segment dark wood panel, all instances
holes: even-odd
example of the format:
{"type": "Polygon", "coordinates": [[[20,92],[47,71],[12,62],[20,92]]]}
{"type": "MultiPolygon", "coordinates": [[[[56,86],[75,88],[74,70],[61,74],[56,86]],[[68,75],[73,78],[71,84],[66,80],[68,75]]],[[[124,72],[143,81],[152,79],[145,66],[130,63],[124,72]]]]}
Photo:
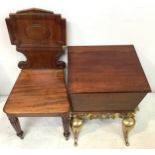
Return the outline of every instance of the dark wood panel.
{"type": "Polygon", "coordinates": [[[11,43],[17,46],[17,51],[22,53],[26,56],[27,60],[26,62],[21,61],[18,66],[22,69],[45,69],[43,68],[49,69],[47,68],[61,69],[65,67],[65,63],[61,61],[58,61],[59,58],[62,53],[63,55],[64,49],[63,47],[66,43],[66,20],[62,18],[60,14],[55,14],[52,12],[44,10],[36,9],[28,9],[30,10],[26,10],[20,11],[16,13],[11,13],[7,19],[6,17],[6,21],[10,37],[11,43]]]}
{"type": "Polygon", "coordinates": [[[134,111],[137,106],[145,96],[147,94],[145,93],[90,93],[86,94],[71,94],[70,97],[72,106],[72,110],[75,112],[84,112],[82,111],[88,112],[92,112],[99,111],[97,112],[104,111],[134,111]]]}
{"type": "Polygon", "coordinates": [[[30,49],[24,48],[16,49],[19,51],[23,53],[27,59],[24,63],[24,61],[19,62],[18,66],[22,69],[53,69],[51,68],[58,69],[63,69],[65,68],[65,64],[64,62],[59,60],[60,56],[64,53],[64,50],[61,48],[51,48],[53,49],[45,48],[28,48],[30,49]]]}
{"type": "Polygon", "coordinates": [[[68,70],[69,82],[69,93],[75,93],[108,92],[150,92],[150,87],[144,73],[135,51],[134,46],[130,45],[118,45],[116,46],[73,46],[69,47],[68,51],[69,72],[68,70]]]}
{"type": "Polygon", "coordinates": [[[25,10],[19,11],[16,13],[11,13],[7,19],[6,17],[6,22],[8,27],[11,40],[11,42],[19,47],[48,47],[61,46],[66,44],[66,23],[65,19],[62,18],[60,14],[54,14],[53,12],[44,10],[36,9],[28,9],[30,10],[25,10]]]}

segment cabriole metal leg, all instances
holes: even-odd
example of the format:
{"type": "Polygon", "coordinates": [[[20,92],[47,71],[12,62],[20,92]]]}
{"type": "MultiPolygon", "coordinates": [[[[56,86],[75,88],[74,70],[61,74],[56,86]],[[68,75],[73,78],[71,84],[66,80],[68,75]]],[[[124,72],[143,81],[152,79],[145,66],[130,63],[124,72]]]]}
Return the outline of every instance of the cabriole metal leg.
{"type": "Polygon", "coordinates": [[[80,132],[80,130],[83,124],[83,119],[82,118],[78,118],[78,116],[73,114],[71,123],[71,127],[73,132],[74,138],[74,145],[77,146],[78,144],[78,136],[80,132]]]}
{"type": "Polygon", "coordinates": [[[135,120],[134,115],[130,115],[132,116],[128,116],[124,118],[123,118],[122,122],[122,126],[124,138],[126,146],[129,146],[128,136],[130,131],[134,126],[136,121],[135,120]]]}

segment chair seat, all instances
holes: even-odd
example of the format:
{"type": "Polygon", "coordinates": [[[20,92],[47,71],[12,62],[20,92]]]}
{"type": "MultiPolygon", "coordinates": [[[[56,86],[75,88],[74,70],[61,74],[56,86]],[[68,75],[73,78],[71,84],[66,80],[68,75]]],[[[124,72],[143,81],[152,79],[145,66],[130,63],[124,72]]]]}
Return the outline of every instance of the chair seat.
{"type": "Polygon", "coordinates": [[[64,75],[64,71],[60,69],[55,70],[55,69],[51,70],[49,69],[43,70],[39,69],[33,70],[27,69],[29,70],[22,70],[18,78],[4,107],[4,112],[8,114],[14,114],[18,115],[23,114],[35,115],[39,114],[47,115],[59,113],[65,113],[69,111],[69,105],[66,88],[65,89],[64,75]]]}

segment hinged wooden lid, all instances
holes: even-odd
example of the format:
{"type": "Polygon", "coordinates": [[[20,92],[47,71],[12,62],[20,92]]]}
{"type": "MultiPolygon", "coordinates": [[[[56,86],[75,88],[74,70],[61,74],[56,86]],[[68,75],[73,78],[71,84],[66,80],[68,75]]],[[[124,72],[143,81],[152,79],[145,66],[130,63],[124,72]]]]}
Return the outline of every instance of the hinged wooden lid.
{"type": "Polygon", "coordinates": [[[68,80],[69,86],[69,93],[89,93],[112,92],[150,92],[150,87],[147,80],[138,58],[135,51],[134,46],[130,45],[121,45],[119,46],[73,46],[69,47],[68,57],[69,65],[69,70],[68,74],[69,82],[68,80]]]}

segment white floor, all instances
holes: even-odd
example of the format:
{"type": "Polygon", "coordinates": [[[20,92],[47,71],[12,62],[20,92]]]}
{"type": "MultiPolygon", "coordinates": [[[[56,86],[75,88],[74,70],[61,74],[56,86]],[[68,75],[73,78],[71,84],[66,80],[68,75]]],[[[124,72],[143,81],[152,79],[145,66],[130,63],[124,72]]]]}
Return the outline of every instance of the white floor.
{"type": "Polygon", "coordinates": [[[20,118],[21,126],[25,133],[25,137],[22,141],[17,137],[15,133],[6,116],[3,112],[3,107],[7,98],[2,96],[0,98],[0,148],[41,148],[101,148],[155,148],[155,94],[148,94],[139,106],[140,110],[136,115],[136,125],[130,133],[129,140],[131,145],[128,147],[125,146],[123,139],[121,124],[121,120],[91,120],[86,122],[81,131],[79,138],[79,145],[76,147],[73,144],[73,138],[72,133],[68,141],[65,140],[62,134],[63,130],[62,131],[62,126],[60,118],[49,117],[41,118],[20,118]]]}

